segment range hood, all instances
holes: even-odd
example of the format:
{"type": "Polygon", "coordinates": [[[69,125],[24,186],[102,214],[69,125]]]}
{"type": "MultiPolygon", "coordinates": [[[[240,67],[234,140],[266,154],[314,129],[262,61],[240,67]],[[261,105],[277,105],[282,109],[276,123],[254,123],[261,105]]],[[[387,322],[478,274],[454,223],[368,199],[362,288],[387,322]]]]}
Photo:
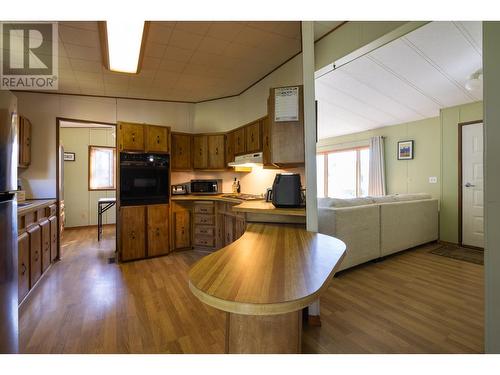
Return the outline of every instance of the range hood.
{"type": "Polygon", "coordinates": [[[237,156],[236,155],[234,162],[230,162],[229,161],[228,166],[233,167],[253,167],[258,165],[261,166],[263,165],[263,155],[262,151],[257,153],[248,154],[237,156]]]}

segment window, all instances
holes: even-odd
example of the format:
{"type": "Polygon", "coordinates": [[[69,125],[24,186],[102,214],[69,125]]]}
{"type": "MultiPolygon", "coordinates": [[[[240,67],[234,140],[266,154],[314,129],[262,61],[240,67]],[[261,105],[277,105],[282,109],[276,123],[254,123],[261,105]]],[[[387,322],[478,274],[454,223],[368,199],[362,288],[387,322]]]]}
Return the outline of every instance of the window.
{"type": "Polygon", "coordinates": [[[350,198],[364,196],[368,196],[369,162],[369,147],[360,148],[323,153],[317,155],[317,163],[318,197],[350,198]]]}
{"type": "Polygon", "coordinates": [[[94,146],[89,146],[89,190],[115,190],[116,175],[115,171],[116,165],[116,151],[114,147],[94,146]]]}

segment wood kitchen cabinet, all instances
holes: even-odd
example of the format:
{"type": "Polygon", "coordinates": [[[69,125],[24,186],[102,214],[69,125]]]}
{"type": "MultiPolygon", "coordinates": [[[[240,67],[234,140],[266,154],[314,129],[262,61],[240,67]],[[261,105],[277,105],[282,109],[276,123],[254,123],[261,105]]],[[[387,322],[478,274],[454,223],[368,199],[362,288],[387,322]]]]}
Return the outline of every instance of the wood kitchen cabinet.
{"type": "Polygon", "coordinates": [[[187,248],[191,247],[191,212],[184,209],[182,210],[175,211],[173,215],[174,219],[174,245],[175,249],[180,249],[187,248]]]}
{"type": "Polygon", "coordinates": [[[195,135],[193,138],[193,165],[194,169],[208,169],[208,135],[195,135]]]}
{"type": "Polygon", "coordinates": [[[261,120],[262,128],[262,141],[263,163],[264,167],[269,168],[277,168],[272,162],[271,138],[271,130],[269,117],[267,116],[261,120]]]}
{"type": "Polygon", "coordinates": [[[234,131],[234,151],[235,155],[244,154],[246,151],[245,129],[244,127],[238,129],[234,131]]]}
{"type": "Polygon", "coordinates": [[[161,126],[145,125],[146,141],[145,150],[146,152],[167,153],[169,152],[169,128],[161,126]]]}
{"type": "Polygon", "coordinates": [[[41,247],[42,261],[41,265],[42,269],[42,273],[46,271],[49,266],[51,262],[50,245],[51,240],[50,233],[50,224],[48,220],[44,219],[39,223],[41,230],[41,247]]]}
{"type": "Polygon", "coordinates": [[[119,147],[120,151],[144,151],[145,147],[144,130],[144,125],[140,124],[120,122],[118,125],[118,133],[119,147]]]}
{"type": "Polygon", "coordinates": [[[224,246],[226,246],[233,242],[234,242],[235,238],[234,237],[235,219],[233,216],[225,215],[224,226],[224,246]]]}
{"type": "Polygon", "coordinates": [[[49,218],[50,228],[50,257],[51,261],[55,261],[56,260],[58,256],[57,251],[57,231],[58,233],[57,219],[54,215],[49,218]]]}
{"type": "Polygon", "coordinates": [[[27,118],[23,116],[19,116],[18,129],[18,140],[19,138],[18,147],[18,167],[22,168],[26,168],[30,165],[31,161],[31,145],[32,129],[31,122],[27,118]]]}
{"type": "Polygon", "coordinates": [[[29,243],[30,263],[29,267],[30,271],[30,287],[31,289],[41,276],[42,270],[41,242],[41,227],[38,225],[34,225],[26,229],[29,237],[29,243]]]}
{"type": "Polygon", "coordinates": [[[192,153],[191,151],[192,135],[188,134],[176,133],[171,133],[171,171],[179,171],[188,170],[192,169],[192,153]]]}
{"type": "Polygon", "coordinates": [[[22,233],[18,238],[18,300],[19,304],[22,301],[29,291],[30,287],[29,281],[30,277],[29,272],[30,268],[30,256],[29,237],[27,233],[22,233]]]}
{"type": "Polygon", "coordinates": [[[151,205],[147,206],[147,231],[148,239],[147,256],[155,256],[168,254],[170,250],[169,225],[169,205],[165,204],[161,205],[151,205]]]}
{"type": "Polygon", "coordinates": [[[234,138],[235,132],[231,132],[227,134],[226,135],[225,145],[226,163],[233,162],[235,157],[234,144],[234,138]]]}
{"type": "Polygon", "coordinates": [[[145,236],[146,222],[145,206],[127,206],[125,207],[120,207],[120,224],[121,260],[125,261],[144,258],[146,257],[146,240],[145,236]]]}
{"type": "Polygon", "coordinates": [[[225,162],[225,135],[208,135],[208,169],[223,169],[226,167],[225,162]]]}
{"type": "Polygon", "coordinates": [[[245,152],[250,153],[254,152],[261,151],[262,147],[261,140],[261,121],[256,121],[253,123],[245,126],[245,137],[246,143],[245,152]]]}

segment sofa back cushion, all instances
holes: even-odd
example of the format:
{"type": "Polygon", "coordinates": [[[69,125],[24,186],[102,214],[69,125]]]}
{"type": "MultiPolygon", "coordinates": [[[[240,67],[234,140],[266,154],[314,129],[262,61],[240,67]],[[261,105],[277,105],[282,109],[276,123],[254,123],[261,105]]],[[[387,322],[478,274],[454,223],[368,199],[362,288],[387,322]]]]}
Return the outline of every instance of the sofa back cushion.
{"type": "Polygon", "coordinates": [[[337,208],[352,207],[373,204],[374,200],[370,197],[361,197],[357,198],[342,199],[338,198],[318,198],[318,207],[332,207],[337,208]]]}

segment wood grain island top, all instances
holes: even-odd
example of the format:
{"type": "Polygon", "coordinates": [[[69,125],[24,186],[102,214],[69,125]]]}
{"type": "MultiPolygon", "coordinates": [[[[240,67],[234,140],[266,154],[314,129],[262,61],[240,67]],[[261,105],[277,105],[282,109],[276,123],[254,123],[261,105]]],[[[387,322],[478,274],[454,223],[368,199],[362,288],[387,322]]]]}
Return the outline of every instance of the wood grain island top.
{"type": "Polygon", "coordinates": [[[18,215],[22,215],[32,211],[34,211],[41,208],[49,206],[56,203],[56,199],[39,199],[35,200],[27,200],[23,202],[18,202],[18,206],[17,213],[18,215]]]}
{"type": "Polygon", "coordinates": [[[312,303],[327,286],[344,257],[346,246],[342,241],[330,236],[307,231],[300,226],[285,224],[256,224],[248,224],[245,234],[237,240],[224,248],[205,257],[196,263],[189,272],[189,285],[192,292],[203,302],[218,309],[234,313],[252,315],[266,315],[281,314],[298,310],[312,303]]]}

